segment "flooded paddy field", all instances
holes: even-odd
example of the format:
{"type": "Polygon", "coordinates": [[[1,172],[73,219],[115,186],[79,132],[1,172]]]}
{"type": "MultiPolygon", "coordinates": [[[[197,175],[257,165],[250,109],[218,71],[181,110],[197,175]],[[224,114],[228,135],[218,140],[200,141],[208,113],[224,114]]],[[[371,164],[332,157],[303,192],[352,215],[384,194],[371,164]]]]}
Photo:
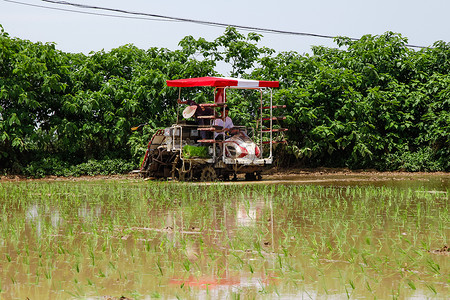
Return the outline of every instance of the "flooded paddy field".
{"type": "Polygon", "coordinates": [[[402,299],[445,299],[449,296],[450,253],[448,248],[450,175],[383,176],[338,174],[325,176],[309,175],[279,176],[258,182],[190,183],[144,181],[136,178],[105,180],[76,180],[0,181],[0,299],[119,299],[123,296],[130,299],[329,299],[397,298],[402,299]]]}

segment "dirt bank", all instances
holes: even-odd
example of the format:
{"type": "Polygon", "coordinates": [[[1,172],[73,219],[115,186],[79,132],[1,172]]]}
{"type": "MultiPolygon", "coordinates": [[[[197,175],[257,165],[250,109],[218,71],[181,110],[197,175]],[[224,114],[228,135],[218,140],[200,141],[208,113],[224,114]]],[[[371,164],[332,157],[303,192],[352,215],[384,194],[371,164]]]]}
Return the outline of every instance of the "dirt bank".
{"type": "MultiPolygon", "coordinates": [[[[292,168],[288,169],[278,168],[272,168],[263,172],[263,181],[291,181],[295,178],[297,180],[313,181],[324,180],[329,180],[333,178],[341,178],[340,180],[353,177],[364,178],[368,180],[379,180],[385,178],[406,179],[411,178],[420,179],[421,177],[440,176],[446,180],[450,180],[450,173],[446,172],[382,172],[374,170],[351,170],[344,168],[315,168],[311,169],[305,168],[292,168]]],[[[115,180],[140,179],[138,174],[125,174],[121,175],[104,175],[88,176],[70,177],[48,176],[39,179],[29,178],[22,176],[15,175],[5,176],[0,176],[0,182],[11,181],[81,181],[104,180],[115,180]]],[[[240,175],[237,179],[242,180],[244,176],[240,175]]]]}

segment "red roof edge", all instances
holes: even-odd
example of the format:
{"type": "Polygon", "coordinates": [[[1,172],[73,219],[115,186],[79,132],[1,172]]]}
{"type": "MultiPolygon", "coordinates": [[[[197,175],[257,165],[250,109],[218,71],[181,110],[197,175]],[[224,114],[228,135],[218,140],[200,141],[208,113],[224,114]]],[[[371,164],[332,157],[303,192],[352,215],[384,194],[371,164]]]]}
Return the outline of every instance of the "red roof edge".
{"type": "Polygon", "coordinates": [[[211,77],[199,77],[197,78],[180,79],[172,80],[166,80],[167,86],[174,87],[194,87],[201,86],[224,87],[248,87],[246,88],[255,87],[279,87],[279,81],[266,81],[250,80],[233,78],[211,77]]]}

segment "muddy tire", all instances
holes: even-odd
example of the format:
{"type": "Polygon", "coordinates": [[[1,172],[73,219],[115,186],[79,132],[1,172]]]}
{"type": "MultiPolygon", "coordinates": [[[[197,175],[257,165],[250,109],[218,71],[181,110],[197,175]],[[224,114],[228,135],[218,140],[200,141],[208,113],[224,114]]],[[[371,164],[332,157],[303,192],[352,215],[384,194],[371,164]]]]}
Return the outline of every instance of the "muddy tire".
{"type": "Polygon", "coordinates": [[[191,180],[191,173],[190,171],[186,172],[185,172],[179,171],[181,172],[178,172],[177,180],[180,181],[187,181],[191,180]]]}
{"type": "Polygon", "coordinates": [[[158,174],[158,170],[160,167],[160,162],[162,155],[163,150],[158,148],[151,151],[144,162],[142,170],[144,171],[143,176],[144,178],[149,177],[155,177],[157,178],[162,177],[158,174]]]}
{"type": "Polygon", "coordinates": [[[173,176],[173,170],[174,170],[173,166],[176,162],[177,154],[166,150],[162,148],[158,148],[153,150],[149,153],[141,171],[144,177],[167,178],[173,176]]]}
{"type": "Polygon", "coordinates": [[[192,167],[189,163],[188,168],[186,168],[187,166],[181,161],[180,161],[178,155],[173,164],[172,171],[172,177],[174,180],[183,181],[188,181],[192,179],[192,167]]]}
{"type": "Polygon", "coordinates": [[[204,181],[202,182],[209,181],[213,181],[217,180],[217,174],[215,170],[212,166],[207,166],[202,169],[200,177],[200,181],[204,181]]]}

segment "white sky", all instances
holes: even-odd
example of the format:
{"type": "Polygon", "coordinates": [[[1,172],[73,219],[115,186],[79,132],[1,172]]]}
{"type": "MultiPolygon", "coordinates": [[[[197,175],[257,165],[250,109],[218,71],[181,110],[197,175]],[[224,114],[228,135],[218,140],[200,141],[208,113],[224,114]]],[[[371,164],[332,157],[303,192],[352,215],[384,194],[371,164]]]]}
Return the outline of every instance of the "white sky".
{"type": "MultiPolygon", "coordinates": [[[[358,38],[365,34],[379,35],[387,31],[397,32],[408,38],[409,44],[429,46],[438,40],[450,41],[450,0],[273,0],[228,0],[224,1],[180,0],[65,0],[69,2],[177,17],[290,31],[304,32],[335,36],[339,35],[358,38]]],[[[185,36],[203,37],[210,41],[223,34],[225,28],[178,22],[136,20],[89,15],[27,6],[0,0],[0,23],[11,36],[38,42],[55,42],[58,49],[68,52],[82,52],[87,54],[91,51],[108,50],[126,44],[133,44],[142,49],[153,47],[164,47],[173,50],[178,49],[178,42],[185,36]]],[[[336,46],[332,40],[308,37],[265,33],[259,46],[267,46],[278,51],[296,51],[300,53],[310,52],[312,45],[336,46]]],[[[34,0],[12,0],[20,2],[57,8],[99,13],[109,13],[104,11],[86,10],[34,0]]]]}

